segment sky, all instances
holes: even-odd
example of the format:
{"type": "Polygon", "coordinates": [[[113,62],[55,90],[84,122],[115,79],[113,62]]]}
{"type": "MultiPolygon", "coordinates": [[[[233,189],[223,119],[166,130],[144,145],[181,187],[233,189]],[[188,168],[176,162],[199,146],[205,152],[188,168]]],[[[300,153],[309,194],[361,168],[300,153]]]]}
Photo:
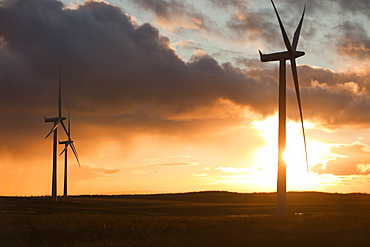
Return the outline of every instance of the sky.
{"type": "MultiPolygon", "coordinates": [[[[105,1],[55,0],[1,0],[0,6],[0,196],[51,195],[52,137],[45,139],[53,123],[45,123],[43,117],[55,117],[58,113],[58,63],[61,68],[63,116],[67,116],[68,108],[71,116],[71,135],[79,155],[81,167],[69,152],[69,194],[165,193],[210,190],[222,190],[242,192],[276,192],[277,150],[278,62],[263,63],[259,61],[258,49],[267,54],[286,50],[274,11],[269,0],[109,0],[105,1]]],[[[366,0],[310,0],[274,0],[289,37],[292,37],[306,3],[306,10],[297,50],[305,51],[306,55],[297,59],[301,96],[306,132],[309,166],[307,173],[299,114],[288,61],[287,68],[287,147],[285,154],[287,165],[287,191],[357,192],[370,193],[370,69],[370,18],[368,14],[370,2],[366,0]]],[[[63,156],[58,157],[58,194],[63,194],[63,156]]],[[[63,141],[68,137],[59,129],[59,140],[63,141]]]]}

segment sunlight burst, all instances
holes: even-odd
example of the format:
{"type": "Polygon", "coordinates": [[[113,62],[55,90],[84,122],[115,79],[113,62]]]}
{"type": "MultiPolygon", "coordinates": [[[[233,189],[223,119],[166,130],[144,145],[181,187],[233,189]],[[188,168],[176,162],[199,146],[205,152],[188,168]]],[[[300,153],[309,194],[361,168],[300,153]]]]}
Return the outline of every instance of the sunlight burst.
{"type": "MultiPolygon", "coordinates": [[[[316,177],[317,175],[311,172],[307,172],[305,153],[302,132],[300,123],[289,121],[287,124],[286,149],[284,153],[284,160],[286,161],[287,169],[287,186],[288,190],[313,190],[317,187],[316,177]]],[[[256,154],[257,165],[261,167],[265,174],[269,174],[269,177],[273,177],[276,181],[277,165],[277,158],[278,148],[277,144],[278,136],[278,115],[273,116],[261,121],[255,121],[251,124],[255,129],[260,130],[266,144],[258,150],[256,154]]],[[[307,146],[309,169],[313,167],[314,165],[328,162],[325,159],[330,151],[331,145],[316,141],[310,140],[308,135],[307,142],[307,146]]],[[[314,128],[314,124],[305,121],[305,128],[310,129],[314,128]]]]}

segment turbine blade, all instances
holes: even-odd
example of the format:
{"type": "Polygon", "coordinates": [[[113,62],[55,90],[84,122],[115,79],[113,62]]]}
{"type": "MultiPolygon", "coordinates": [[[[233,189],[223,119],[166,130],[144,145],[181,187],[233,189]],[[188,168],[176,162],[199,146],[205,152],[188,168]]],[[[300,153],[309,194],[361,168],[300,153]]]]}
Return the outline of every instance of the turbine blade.
{"type": "Polygon", "coordinates": [[[65,151],[66,152],[69,144],[68,144],[66,145],[65,146],[65,147],[61,153],[58,155],[62,155],[65,151]]]}
{"type": "Polygon", "coordinates": [[[70,124],[70,113],[68,108],[68,131],[69,135],[71,135],[70,124]]]}
{"type": "Polygon", "coordinates": [[[307,168],[307,173],[308,171],[308,158],[306,140],[305,131],[304,126],[302,109],[301,102],[299,87],[298,80],[297,68],[296,64],[295,59],[291,59],[290,62],[291,62],[291,66],[292,72],[295,88],[296,94],[299,110],[301,123],[303,136],[305,151],[306,162],[307,168]]]}
{"type": "Polygon", "coordinates": [[[50,130],[50,132],[46,135],[45,139],[49,138],[47,137],[50,136],[50,135],[58,126],[61,121],[59,118],[54,124],[53,128],[50,130]]]}
{"type": "Polygon", "coordinates": [[[61,98],[61,74],[60,61],[59,63],[59,92],[58,103],[58,107],[59,117],[62,117],[62,113],[61,98]]]}
{"type": "Polygon", "coordinates": [[[80,168],[81,168],[81,167],[78,156],[77,151],[73,143],[70,144],[70,145],[73,152],[77,161],[80,168]]]}
{"type": "Polygon", "coordinates": [[[301,19],[300,20],[299,25],[298,25],[296,30],[294,34],[292,46],[292,49],[295,51],[296,50],[299,38],[302,25],[305,12],[306,6],[305,4],[301,19]]]}
{"type": "Polygon", "coordinates": [[[66,127],[65,126],[64,122],[62,120],[61,123],[64,130],[67,135],[69,142],[71,140],[70,135],[66,127]]]}
{"type": "Polygon", "coordinates": [[[287,35],[284,27],[279,15],[275,6],[273,0],[271,0],[273,6],[278,19],[278,20],[280,27],[283,37],[285,45],[288,50],[288,51],[292,52],[293,50],[290,42],[287,35]]]}

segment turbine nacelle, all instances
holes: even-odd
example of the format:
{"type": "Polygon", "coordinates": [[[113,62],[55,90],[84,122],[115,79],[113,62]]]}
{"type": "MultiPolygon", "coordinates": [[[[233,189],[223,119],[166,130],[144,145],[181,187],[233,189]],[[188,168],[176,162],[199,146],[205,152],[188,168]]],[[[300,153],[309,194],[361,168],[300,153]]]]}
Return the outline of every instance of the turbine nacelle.
{"type": "Polygon", "coordinates": [[[68,145],[72,144],[74,141],[70,141],[69,140],[65,141],[59,141],[59,144],[63,144],[68,145]]]}
{"type": "Polygon", "coordinates": [[[301,51],[288,51],[273,53],[267,54],[263,54],[259,49],[260,58],[261,62],[265,62],[278,61],[282,60],[283,61],[294,59],[305,55],[305,52],[301,51]]]}
{"type": "Polygon", "coordinates": [[[74,141],[71,138],[71,132],[70,115],[68,111],[68,130],[67,130],[62,121],[62,125],[67,135],[68,139],[69,140],[63,141],[59,141],[59,144],[63,144],[66,146],[60,154],[66,153],[67,155],[67,151],[68,147],[70,147],[77,161],[80,168],[81,168],[80,163],[78,157],[77,151],[74,145],[74,141]]]}
{"type": "Polygon", "coordinates": [[[53,127],[50,131],[50,132],[46,135],[45,140],[58,126],[60,122],[65,130],[65,127],[62,121],[67,119],[64,117],[58,117],[48,118],[44,117],[44,121],[47,122],[54,122],[54,126],[53,127]]]}
{"type": "Polygon", "coordinates": [[[67,119],[66,117],[56,117],[48,118],[44,117],[44,121],[47,122],[60,122],[67,119]]]}

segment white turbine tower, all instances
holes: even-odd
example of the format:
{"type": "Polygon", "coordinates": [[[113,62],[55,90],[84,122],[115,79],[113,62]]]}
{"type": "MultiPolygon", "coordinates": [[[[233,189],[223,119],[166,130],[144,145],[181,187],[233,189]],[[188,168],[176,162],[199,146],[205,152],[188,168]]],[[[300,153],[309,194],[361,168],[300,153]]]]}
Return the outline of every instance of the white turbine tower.
{"type": "Polygon", "coordinates": [[[52,170],[52,196],[51,196],[53,201],[57,201],[57,160],[58,154],[57,156],[58,138],[58,128],[59,124],[61,124],[65,131],[67,135],[69,135],[65,126],[63,122],[66,118],[62,117],[61,96],[61,82],[60,67],[60,63],[59,65],[59,85],[58,106],[58,116],[56,117],[48,118],[44,117],[45,122],[53,122],[54,124],[52,128],[48,134],[46,135],[45,140],[52,132],[53,134],[53,158],[52,163],[53,161],[52,170]]]}
{"type": "Polygon", "coordinates": [[[268,54],[263,54],[259,50],[261,62],[279,61],[280,68],[279,75],[279,119],[278,142],[278,164],[277,187],[277,197],[276,216],[286,216],[287,212],[286,207],[286,165],[283,156],[286,145],[286,61],[290,60],[291,67],[300,115],[306,157],[307,169],[308,171],[308,160],[305,134],[301,102],[299,89],[297,69],[295,59],[306,54],[302,51],[296,51],[297,46],[306,6],[304,8],[302,16],[293,37],[293,43],[291,44],[286,33],[283,25],[273,1],[271,0],[273,6],[278,19],[279,24],[287,51],[268,54]]]}
{"type": "Polygon", "coordinates": [[[80,168],[81,168],[80,163],[78,157],[77,151],[74,145],[74,141],[71,138],[71,132],[70,115],[68,112],[68,127],[67,125],[68,131],[68,140],[64,141],[59,141],[59,144],[64,144],[65,146],[65,147],[61,153],[60,154],[60,155],[64,153],[63,152],[65,153],[64,162],[64,197],[67,197],[68,195],[67,189],[68,185],[67,186],[68,165],[68,147],[69,145],[77,161],[80,168]]]}

